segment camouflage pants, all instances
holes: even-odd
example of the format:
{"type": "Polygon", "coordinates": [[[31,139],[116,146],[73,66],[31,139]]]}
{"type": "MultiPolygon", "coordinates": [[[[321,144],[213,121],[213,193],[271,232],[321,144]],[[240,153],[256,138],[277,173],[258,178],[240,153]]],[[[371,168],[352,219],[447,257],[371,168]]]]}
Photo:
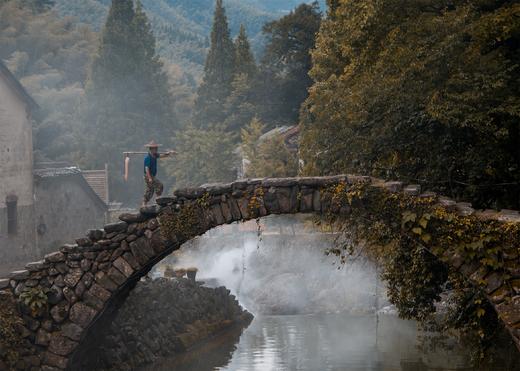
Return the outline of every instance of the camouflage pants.
{"type": "Polygon", "coordinates": [[[148,177],[145,177],[145,192],[143,198],[144,203],[148,203],[152,198],[155,192],[156,196],[161,196],[163,192],[163,185],[158,179],[154,177],[151,181],[146,178],[148,177]]]}

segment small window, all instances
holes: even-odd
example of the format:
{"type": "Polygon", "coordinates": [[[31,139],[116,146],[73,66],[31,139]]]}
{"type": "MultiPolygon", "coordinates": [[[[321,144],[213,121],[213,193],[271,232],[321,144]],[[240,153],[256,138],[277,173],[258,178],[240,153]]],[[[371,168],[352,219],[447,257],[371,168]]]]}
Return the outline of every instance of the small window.
{"type": "Polygon", "coordinates": [[[15,196],[9,196],[6,198],[7,212],[7,230],[9,235],[13,235],[17,233],[17,219],[18,215],[17,210],[17,197],[15,196]]]}

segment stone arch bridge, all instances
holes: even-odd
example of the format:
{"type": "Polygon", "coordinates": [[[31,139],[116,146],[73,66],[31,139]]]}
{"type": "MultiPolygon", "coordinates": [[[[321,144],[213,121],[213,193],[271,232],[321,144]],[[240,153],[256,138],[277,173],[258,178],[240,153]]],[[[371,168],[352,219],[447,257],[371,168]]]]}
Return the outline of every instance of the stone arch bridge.
{"type": "MultiPolygon", "coordinates": [[[[41,369],[45,370],[72,369],[94,328],[103,323],[103,318],[118,307],[139,279],[149,272],[154,265],[190,239],[220,225],[275,214],[349,212],[343,208],[337,209],[323,195],[324,190],[340,185],[348,187],[361,184],[378,189],[387,195],[396,194],[412,198],[430,197],[439,207],[461,215],[468,215],[512,224],[520,223],[520,215],[516,212],[474,211],[469,204],[460,203],[428,193],[421,193],[420,187],[415,185],[406,186],[399,182],[386,182],[370,177],[341,175],[329,177],[241,180],[230,184],[209,185],[198,188],[177,190],[172,197],[159,198],[156,205],[140,209],[140,213],[120,215],[120,222],[106,225],[103,230],[90,230],[85,237],[77,239],[75,244],[62,246],[60,250],[45,256],[42,261],[27,264],[24,270],[13,272],[7,279],[0,279],[0,301],[8,297],[18,301],[17,312],[22,320],[21,332],[24,339],[21,351],[22,360],[19,369],[41,369]],[[20,303],[20,296],[26,289],[40,287],[49,289],[47,305],[37,313],[32,313],[20,303]]],[[[456,254],[444,253],[444,261],[458,269],[473,282],[481,286],[520,350],[520,269],[518,249],[506,257],[509,261],[507,276],[498,276],[475,262],[463,261],[456,254]]]]}

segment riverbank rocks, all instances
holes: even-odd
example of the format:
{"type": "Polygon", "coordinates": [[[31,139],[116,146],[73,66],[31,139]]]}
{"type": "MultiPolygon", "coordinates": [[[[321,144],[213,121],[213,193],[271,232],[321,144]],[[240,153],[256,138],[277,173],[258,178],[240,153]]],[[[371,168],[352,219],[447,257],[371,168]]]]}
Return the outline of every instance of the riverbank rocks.
{"type": "MultiPolygon", "coordinates": [[[[19,317],[19,328],[24,340],[19,361],[8,360],[0,352],[0,360],[10,367],[21,370],[34,370],[33,359],[25,359],[25,355],[38,357],[42,369],[52,370],[68,368],[93,327],[106,316],[119,308],[139,280],[147,274],[154,265],[189,240],[219,225],[253,219],[271,214],[292,214],[313,212],[319,214],[347,214],[354,208],[363,207],[362,201],[347,208],[338,208],[331,200],[331,191],[359,184],[384,192],[393,197],[400,195],[432,200],[445,210],[491,222],[512,225],[520,224],[520,213],[509,210],[498,212],[494,210],[476,211],[469,204],[459,203],[422,190],[418,186],[386,181],[365,176],[342,175],[325,177],[271,179],[246,179],[227,184],[216,184],[174,191],[174,197],[158,198],[158,204],[143,208],[136,214],[123,214],[120,222],[112,223],[99,230],[89,230],[85,236],[78,236],[75,244],[56,246],[56,252],[46,255],[42,261],[27,264],[25,269],[15,271],[7,277],[0,277],[0,293],[7,292],[14,297],[23,311],[19,317]],[[74,324],[83,330],[70,342],[63,341],[64,328],[74,324]],[[36,343],[38,331],[43,328],[55,340],[52,347],[46,340],[36,343]],[[38,310],[30,310],[30,305],[21,305],[22,301],[41,303],[38,310]]],[[[483,270],[474,276],[484,281],[474,283],[487,289],[489,299],[520,350],[520,305],[518,283],[520,276],[520,265],[517,251],[510,251],[509,258],[504,256],[503,264],[506,274],[503,280],[483,270]]],[[[482,267],[480,262],[463,261],[452,252],[443,252],[446,263],[465,273],[468,279],[482,267]]],[[[40,331],[40,340],[47,339],[44,333],[40,331]]]]}
{"type": "MultiPolygon", "coordinates": [[[[141,281],[131,293],[103,333],[93,337],[91,343],[86,345],[88,349],[81,358],[82,363],[73,365],[74,370],[129,370],[136,369],[161,357],[171,357],[233,326],[243,326],[248,324],[253,317],[248,312],[242,309],[235,298],[223,287],[212,289],[188,279],[180,278],[169,279],[161,278],[153,281],[141,281]]],[[[77,337],[79,329],[62,330],[64,336],[77,337]]]]}

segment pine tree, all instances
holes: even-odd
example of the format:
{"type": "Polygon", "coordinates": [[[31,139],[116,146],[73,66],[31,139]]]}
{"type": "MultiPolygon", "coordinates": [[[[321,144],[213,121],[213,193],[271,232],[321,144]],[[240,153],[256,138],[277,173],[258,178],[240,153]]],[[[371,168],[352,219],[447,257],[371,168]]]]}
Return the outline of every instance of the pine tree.
{"type": "Polygon", "coordinates": [[[227,99],[224,107],[226,113],[225,126],[228,131],[238,131],[252,120],[256,113],[256,108],[253,102],[254,101],[253,94],[252,81],[246,73],[240,73],[234,78],[232,85],[232,92],[227,99]]]}
{"type": "Polygon", "coordinates": [[[267,43],[260,67],[261,71],[257,80],[256,85],[259,92],[257,105],[262,119],[266,122],[270,122],[294,124],[298,119],[300,107],[308,95],[307,89],[313,84],[308,74],[312,64],[310,52],[314,48],[316,36],[321,22],[321,16],[318,3],[310,4],[302,4],[290,13],[280,19],[266,24],[263,28],[263,32],[267,39],[267,43]]]}
{"type": "Polygon", "coordinates": [[[236,52],[235,63],[235,75],[246,74],[250,79],[254,77],[257,71],[257,67],[255,62],[254,57],[251,51],[250,43],[247,36],[245,26],[242,24],[238,35],[235,41],[235,48],[236,52]]]}
{"type": "Polygon", "coordinates": [[[254,58],[251,52],[250,44],[246,32],[245,27],[241,25],[239,34],[235,41],[235,71],[231,93],[226,100],[225,109],[226,115],[225,124],[226,130],[236,131],[248,124],[255,115],[253,80],[256,77],[257,69],[254,58]]]}
{"type": "Polygon", "coordinates": [[[139,1],[134,9],[133,0],[113,0],[101,38],[99,50],[93,61],[87,91],[87,105],[85,120],[87,125],[86,142],[86,156],[89,167],[99,167],[107,163],[111,166],[111,185],[113,192],[123,198],[122,201],[138,201],[142,186],[137,166],[131,177],[133,183],[123,185],[116,169],[120,168],[121,154],[124,150],[141,149],[143,144],[153,138],[171,137],[174,127],[175,119],[171,109],[171,98],[161,64],[155,52],[155,40],[146,16],[139,1]]]}
{"type": "Polygon", "coordinates": [[[225,117],[225,113],[222,108],[232,89],[232,84],[235,68],[235,49],[231,39],[226,14],[221,0],[217,0],[216,5],[211,35],[211,43],[205,66],[203,80],[198,90],[198,96],[195,109],[195,122],[198,127],[208,127],[212,124],[224,122],[225,117]]]}

